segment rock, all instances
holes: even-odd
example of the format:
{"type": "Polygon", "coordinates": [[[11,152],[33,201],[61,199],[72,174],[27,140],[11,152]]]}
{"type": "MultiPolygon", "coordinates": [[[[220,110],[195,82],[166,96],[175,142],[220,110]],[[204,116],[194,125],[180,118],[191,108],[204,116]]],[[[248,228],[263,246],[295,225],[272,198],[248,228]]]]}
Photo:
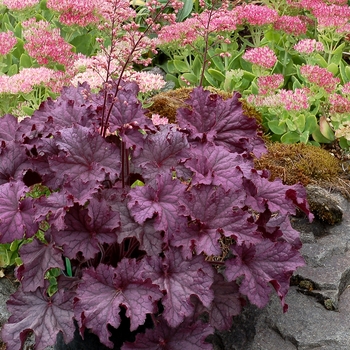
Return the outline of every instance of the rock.
{"type": "Polygon", "coordinates": [[[340,208],[341,197],[340,195],[331,193],[325,189],[315,185],[307,185],[306,188],[308,201],[310,206],[311,211],[314,213],[317,218],[328,224],[333,225],[341,221],[343,216],[343,211],[341,207],[340,208]]]}
{"type": "MultiPolygon", "coordinates": [[[[296,270],[292,279],[292,285],[286,299],[289,308],[287,312],[283,313],[279,298],[274,294],[269,304],[258,314],[256,307],[251,305],[247,306],[242,315],[256,315],[249,318],[252,322],[237,322],[241,316],[234,318],[234,324],[230,331],[221,333],[217,332],[211,340],[215,350],[309,350],[313,349],[322,350],[350,350],[350,344],[350,203],[344,198],[338,195],[330,196],[334,200],[333,204],[339,207],[339,213],[342,213],[342,221],[336,225],[332,226],[316,219],[311,224],[305,218],[295,218],[291,220],[292,226],[300,232],[303,245],[301,251],[307,265],[296,270]],[[234,334],[242,334],[236,338],[234,334]],[[241,339],[247,339],[243,343],[241,339]]],[[[323,193],[315,189],[314,193],[323,193]]]]}

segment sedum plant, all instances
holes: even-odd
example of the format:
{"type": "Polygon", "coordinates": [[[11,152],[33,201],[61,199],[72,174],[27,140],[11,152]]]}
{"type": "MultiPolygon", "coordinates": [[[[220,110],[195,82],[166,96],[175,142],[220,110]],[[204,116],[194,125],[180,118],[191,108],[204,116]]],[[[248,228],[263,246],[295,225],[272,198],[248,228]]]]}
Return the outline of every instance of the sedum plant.
{"type": "Polygon", "coordinates": [[[2,329],[2,338],[11,350],[21,349],[28,334],[34,332],[37,350],[55,344],[56,336],[61,333],[66,344],[73,339],[75,321],[81,333],[86,329],[96,334],[104,345],[113,349],[110,330],[130,322],[129,330],[138,333],[134,341],[124,342],[121,349],[190,349],[211,349],[212,345],[204,341],[215,330],[229,330],[233,315],[238,315],[246,301],[261,307],[266,305],[273,289],[279,295],[284,312],[288,309],[285,300],[292,272],[304,263],[299,251],[301,244],[298,232],[291,227],[289,216],[295,214],[298,207],[313,219],[307,205],[305,189],[300,185],[286,186],[279,180],[269,181],[267,171],[254,170],[252,154],[259,156],[266,151],[254,120],[243,115],[238,93],[226,100],[201,88],[194,88],[185,108],[177,110],[177,124],[156,125],[149,119],[137,98],[138,88],[134,82],[110,81],[100,93],[93,93],[87,83],[74,87],[64,88],[56,102],[48,98],[32,116],[21,121],[9,114],[1,118],[0,225],[0,243],[8,243],[18,239],[33,238],[29,243],[22,245],[19,251],[23,263],[16,271],[20,286],[7,303],[11,316],[2,329]],[[33,185],[47,189],[42,196],[27,196],[33,185]],[[139,329],[147,320],[148,327],[143,333],[139,329]],[[103,113],[109,109],[108,122],[103,113]],[[40,227],[43,231],[39,238],[36,234],[40,227]]]}

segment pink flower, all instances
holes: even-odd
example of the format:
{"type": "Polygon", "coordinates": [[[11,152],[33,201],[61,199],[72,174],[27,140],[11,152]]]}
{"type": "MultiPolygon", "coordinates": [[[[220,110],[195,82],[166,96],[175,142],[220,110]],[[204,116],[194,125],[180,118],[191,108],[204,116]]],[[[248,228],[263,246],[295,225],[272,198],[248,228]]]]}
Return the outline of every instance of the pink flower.
{"type": "Polygon", "coordinates": [[[317,25],[318,29],[333,28],[337,28],[342,27],[348,23],[350,16],[350,6],[328,5],[324,3],[321,3],[311,9],[312,13],[316,17],[317,21],[317,25]]]}
{"type": "Polygon", "coordinates": [[[324,47],[322,43],[317,41],[314,39],[302,39],[304,40],[300,40],[294,47],[294,49],[300,53],[302,53],[311,54],[312,52],[319,51],[324,51],[324,47]]]}
{"type": "Polygon", "coordinates": [[[165,125],[169,123],[169,122],[168,118],[164,117],[162,117],[158,114],[152,114],[151,118],[154,125],[165,125]]]}
{"type": "Polygon", "coordinates": [[[283,84],[284,80],[284,78],[282,74],[274,74],[272,75],[259,77],[257,80],[258,90],[259,88],[259,94],[265,95],[270,93],[276,90],[283,84]]]}
{"type": "Polygon", "coordinates": [[[32,91],[35,86],[43,85],[48,86],[54,75],[55,71],[51,69],[44,67],[38,68],[23,68],[19,73],[12,76],[1,76],[2,80],[0,84],[0,93],[16,94],[21,93],[28,93],[32,91]]]}
{"type": "Polygon", "coordinates": [[[278,12],[275,10],[263,5],[247,4],[249,5],[244,5],[236,7],[237,14],[239,21],[243,24],[248,24],[253,25],[260,26],[273,23],[278,19],[278,12]]]}
{"type": "Polygon", "coordinates": [[[72,51],[72,46],[65,41],[60,35],[60,30],[57,28],[51,29],[49,23],[42,20],[36,23],[35,17],[22,23],[23,29],[23,36],[26,41],[24,47],[30,55],[37,60],[39,64],[45,65],[54,62],[67,66],[72,63],[75,55],[72,51]]]}
{"type": "Polygon", "coordinates": [[[7,32],[1,32],[0,35],[0,55],[5,55],[9,53],[15,45],[17,42],[17,40],[13,33],[14,32],[9,31],[7,32]]]}
{"type": "Polygon", "coordinates": [[[309,97],[309,89],[305,88],[301,88],[303,89],[287,90],[283,89],[279,90],[277,94],[266,96],[255,95],[251,95],[247,97],[247,102],[257,107],[280,108],[289,111],[296,111],[308,109],[310,107],[308,99],[309,97]]]}
{"type": "Polygon", "coordinates": [[[346,95],[350,95],[350,82],[344,84],[342,89],[342,93],[346,95]]]}
{"type": "Polygon", "coordinates": [[[124,77],[127,81],[135,81],[138,85],[140,89],[140,92],[144,93],[148,92],[155,91],[162,89],[165,85],[166,83],[163,78],[160,74],[154,74],[146,72],[131,72],[129,77],[127,73],[124,77]]]}
{"type": "Polygon", "coordinates": [[[283,31],[288,34],[299,36],[303,34],[306,34],[307,30],[307,26],[305,22],[298,16],[291,16],[286,15],[279,17],[274,24],[274,29],[283,31]]]}
{"type": "Polygon", "coordinates": [[[22,10],[28,7],[34,6],[34,5],[38,4],[40,0],[3,0],[3,5],[4,5],[10,9],[13,10],[22,10]]]}
{"type": "Polygon", "coordinates": [[[329,97],[330,107],[330,112],[331,114],[336,113],[350,113],[350,100],[347,98],[339,94],[334,93],[329,97]]]}
{"type": "Polygon", "coordinates": [[[252,63],[262,67],[268,69],[273,67],[277,61],[277,57],[274,52],[273,50],[266,46],[263,47],[255,48],[247,50],[243,56],[241,57],[245,60],[252,63]]]}
{"type": "Polygon", "coordinates": [[[340,79],[336,77],[334,77],[332,73],[327,70],[326,68],[322,68],[318,66],[305,65],[300,68],[300,73],[311,83],[315,84],[320,87],[323,88],[326,92],[330,93],[334,91],[339,83],[340,83],[340,79]]]}

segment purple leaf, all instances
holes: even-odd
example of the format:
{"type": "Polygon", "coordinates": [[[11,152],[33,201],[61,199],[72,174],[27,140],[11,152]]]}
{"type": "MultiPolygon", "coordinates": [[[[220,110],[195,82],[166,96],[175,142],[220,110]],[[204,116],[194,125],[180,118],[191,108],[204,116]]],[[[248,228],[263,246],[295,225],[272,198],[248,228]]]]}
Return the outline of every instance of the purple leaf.
{"type": "Polygon", "coordinates": [[[229,282],[226,281],[221,273],[216,273],[214,277],[214,281],[211,288],[214,292],[214,299],[209,308],[205,308],[199,301],[192,299],[196,306],[196,314],[200,315],[206,312],[209,314],[209,324],[214,325],[217,330],[222,331],[230,329],[232,325],[232,317],[241,313],[242,308],[242,304],[244,304],[244,300],[242,300],[242,296],[239,292],[239,287],[235,281],[229,282]]]}
{"type": "MultiPolygon", "coordinates": [[[[140,134],[139,129],[143,129],[156,130],[151,120],[145,116],[145,112],[139,100],[137,99],[138,87],[136,83],[126,83],[122,82],[118,92],[117,98],[109,97],[107,106],[107,110],[109,109],[113,99],[113,105],[109,120],[109,132],[113,133],[118,130],[118,134],[125,143],[127,148],[139,146],[140,134]]],[[[110,95],[114,95],[113,90],[110,95]]],[[[101,100],[103,102],[103,96],[101,100]]]]}
{"type": "Polygon", "coordinates": [[[277,292],[281,300],[284,310],[286,310],[287,306],[284,301],[285,296],[289,288],[289,280],[292,273],[299,267],[304,265],[304,261],[300,253],[289,244],[285,242],[272,242],[267,240],[256,245],[248,244],[244,244],[241,246],[235,246],[231,248],[235,258],[228,259],[225,263],[226,267],[225,271],[225,275],[230,282],[238,278],[244,277],[240,285],[240,292],[248,297],[249,301],[261,308],[268,303],[271,290],[269,283],[273,285],[277,292]]]}
{"type": "Polygon", "coordinates": [[[140,271],[143,268],[133,259],[123,259],[116,268],[100,264],[96,269],[91,268],[83,271],[82,281],[79,285],[77,291],[77,296],[78,300],[75,306],[75,313],[78,320],[86,327],[92,330],[93,333],[99,336],[101,342],[110,348],[114,346],[109,340],[110,333],[107,327],[108,323],[115,328],[119,327],[121,320],[119,314],[122,305],[126,310],[126,315],[130,320],[130,330],[132,331],[145,322],[147,313],[154,313],[156,310],[156,303],[163,295],[156,286],[148,279],[142,279],[140,271]]]}
{"type": "Polygon", "coordinates": [[[184,245],[184,239],[193,243],[198,254],[204,252],[209,255],[219,255],[221,252],[218,241],[222,234],[228,237],[233,236],[240,242],[246,240],[253,242],[260,241],[260,236],[256,232],[257,226],[247,221],[251,215],[238,208],[233,207],[242,205],[244,198],[244,192],[232,191],[226,192],[221,186],[217,187],[205,185],[192,187],[190,192],[186,192],[182,214],[190,216],[192,220],[188,230],[185,228],[179,230],[178,234],[174,235],[174,241],[180,240],[175,245],[184,245]]]}
{"type": "Polygon", "coordinates": [[[45,280],[44,279],[45,273],[52,268],[58,268],[65,269],[62,258],[62,251],[55,247],[53,242],[45,244],[35,238],[32,242],[22,245],[19,252],[23,263],[20,267],[20,274],[22,278],[21,280],[23,291],[28,292],[34,292],[39,287],[43,288],[45,280]]]}
{"type": "Polygon", "coordinates": [[[144,251],[149,255],[157,255],[161,252],[164,239],[159,231],[154,230],[154,219],[148,220],[143,224],[139,224],[133,219],[127,206],[124,193],[120,190],[105,190],[101,193],[111,207],[113,211],[120,213],[120,220],[121,224],[116,233],[118,238],[118,243],[122,243],[124,239],[132,237],[136,238],[140,244],[139,249],[144,251]]]}
{"type": "Polygon", "coordinates": [[[186,186],[176,179],[172,179],[171,174],[162,174],[156,176],[155,180],[144,186],[131,189],[128,196],[129,200],[127,205],[132,215],[139,224],[143,224],[146,220],[152,218],[156,213],[155,226],[155,230],[162,230],[166,231],[170,228],[174,227],[177,219],[177,214],[179,199],[183,194],[186,188],[186,186]]]}
{"type": "Polygon", "coordinates": [[[209,289],[213,281],[214,271],[210,265],[205,263],[203,255],[197,256],[190,260],[184,260],[177,248],[166,253],[164,258],[153,257],[146,259],[143,274],[144,277],[151,278],[152,282],[159,285],[160,289],[166,291],[166,295],[162,298],[162,303],[164,307],[163,316],[171,327],[177,327],[180,323],[184,321],[184,318],[192,314],[194,308],[190,301],[191,295],[195,295],[207,308],[213,300],[213,291],[209,289]]]}
{"type": "Polygon", "coordinates": [[[280,179],[275,179],[274,181],[270,181],[266,178],[259,175],[256,171],[252,171],[250,180],[244,180],[244,186],[246,189],[248,195],[246,201],[246,205],[259,212],[264,212],[267,206],[271,212],[278,212],[282,215],[295,215],[297,206],[298,206],[308,214],[311,220],[313,216],[309,211],[307,206],[305,189],[300,185],[288,186],[283,184],[280,179]]]}
{"type": "Polygon", "coordinates": [[[38,231],[38,223],[32,220],[34,216],[33,201],[31,198],[20,199],[29,189],[20,182],[12,182],[0,185],[0,243],[9,243],[17,239],[22,239],[25,237],[30,238],[38,231]]]}
{"type": "Polygon", "coordinates": [[[188,155],[186,151],[189,148],[186,135],[176,130],[175,125],[166,125],[160,129],[160,131],[154,134],[149,134],[146,139],[139,157],[135,158],[133,161],[136,167],[142,167],[142,176],[146,179],[151,179],[162,172],[168,172],[176,170],[177,176],[183,178],[188,178],[190,173],[189,171],[185,169],[183,165],[179,164],[182,159],[187,157],[188,155]]]}
{"type": "Polygon", "coordinates": [[[220,186],[221,184],[226,191],[230,189],[237,190],[241,190],[242,186],[242,180],[243,174],[236,166],[237,155],[229,152],[225,147],[212,145],[207,143],[203,144],[201,143],[191,148],[191,158],[185,162],[185,166],[194,173],[191,180],[191,185],[203,184],[220,186]]]}
{"type": "Polygon", "coordinates": [[[1,117],[0,122],[1,120],[0,129],[0,141],[14,141],[18,127],[18,119],[12,115],[10,114],[5,114],[5,115],[1,117]]]}
{"type": "Polygon", "coordinates": [[[98,187],[98,184],[96,180],[87,181],[87,182],[84,181],[79,178],[78,178],[74,181],[70,181],[65,183],[64,186],[65,191],[73,197],[75,202],[81,205],[84,205],[87,201],[91,199],[94,194],[99,190],[95,187],[98,187]]]}
{"type": "Polygon", "coordinates": [[[23,175],[28,168],[30,168],[30,163],[28,158],[25,153],[25,149],[20,143],[16,142],[5,142],[5,147],[1,147],[0,152],[0,185],[14,180],[17,181],[23,181],[23,175]]]}
{"type": "Polygon", "coordinates": [[[253,152],[257,157],[266,152],[263,140],[257,133],[257,125],[255,119],[246,117],[243,113],[242,107],[239,101],[240,95],[236,93],[229,100],[223,100],[219,95],[210,93],[210,92],[200,87],[193,89],[189,99],[186,101],[190,108],[179,108],[177,111],[177,120],[180,127],[189,131],[191,139],[199,139],[203,141],[208,141],[225,147],[231,152],[235,152],[239,153],[246,152],[253,152]]]}
{"type": "Polygon", "coordinates": [[[73,304],[74,292],[65,292],[61,290],[56,293],[51,297],[48,297],[46,292],[47,286],[44,288],[39,288],[34,292],[25,292],[20,288],[16,293],[12,295],[7,304],[8,309],[11,314],[8,323],[3,326],[2,333],[2,339],[7,345],[8,349],[15,350],[20,350],[30,332],[34,331],[36,345],[35,349],[39,350],[43,350],[47,347],[55,344],[57,335],[61,330],[66,343],[70,342],[73,338],[74,331],[73,320],[73,304]]]}
{"type": "Polygon", "coordinates": [[[121,350],[177,350],[181,349],[186,350],[212,350],[212,344],[205,342],[206,337],[214,332],[214,328],[207,324],[205,324],[199,321],[191,324],[188,320],[182,323],[177,328],[169,327],[164,320],[160,318],[154,329],[147,329],[145,334],[138,334],[134,343],[125,342],[121,350]]]}
{"type": "Polygon", "coordinates": [[[65,191],[51,193],[49,197],[43,196],[36,200],[35,205],[35,219],[38,221],[43,220],[47,220],[51,225],[55,226],[57,230],[63,230],[65,227],[64,218],[67,212],[74,204],[72,196],[66,193],[65,191]]]}
{"type": "Polygon", "coordinates": [[[68,129],[64,129],[58,133],[57,142],[58,146],[67,153],[63,156],[54,156],[49,162],[52,169],[62,176],[66,175],[70,181],[80,179],[85,182],[92,181],[103,181],[108,173],[112,182],[119,174],[121,169],[120,154],[120,150],[114,145],[106,142],[105,139],[91,129],[79,126],[75,126],[68,129]]]}
{"type": "Polygon", "coordinates": [[[86,210],[76,205],[69,210],[65,217],[65,229],[53,232],[53,236],[56,243],[63,247],[64,255],[73,260],[80,251],[86,259],[92,259],[100,250],[100,244],[106,243],[111,244],[117,241],[116,229],[120,226],[120,217],[118,212],[113,212],[105,200],[100,200],[92,198],[86,210]]]}

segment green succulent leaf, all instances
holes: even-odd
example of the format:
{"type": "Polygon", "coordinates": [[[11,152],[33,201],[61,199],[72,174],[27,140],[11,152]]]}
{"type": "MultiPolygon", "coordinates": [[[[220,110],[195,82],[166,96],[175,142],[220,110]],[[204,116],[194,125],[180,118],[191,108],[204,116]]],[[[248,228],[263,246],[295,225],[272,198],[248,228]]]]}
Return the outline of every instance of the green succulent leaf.
{"type": "Polygon", "coordinates": [[[274,134],[281,135],[285,133],[287,131],[285,123],[281,123],[280,121],[276,120],[270,120],[272,121],[268,121],[268,126],[269,128],[274,134]]]}
{"type": "Polygon", "coordinates": [[[300,134],[299,134],[296,132],[291,131],[284,134],[281,138],[281,142],[286,144],[290,144],[297,143],[299,140],[300,142],[300,134]]]}

